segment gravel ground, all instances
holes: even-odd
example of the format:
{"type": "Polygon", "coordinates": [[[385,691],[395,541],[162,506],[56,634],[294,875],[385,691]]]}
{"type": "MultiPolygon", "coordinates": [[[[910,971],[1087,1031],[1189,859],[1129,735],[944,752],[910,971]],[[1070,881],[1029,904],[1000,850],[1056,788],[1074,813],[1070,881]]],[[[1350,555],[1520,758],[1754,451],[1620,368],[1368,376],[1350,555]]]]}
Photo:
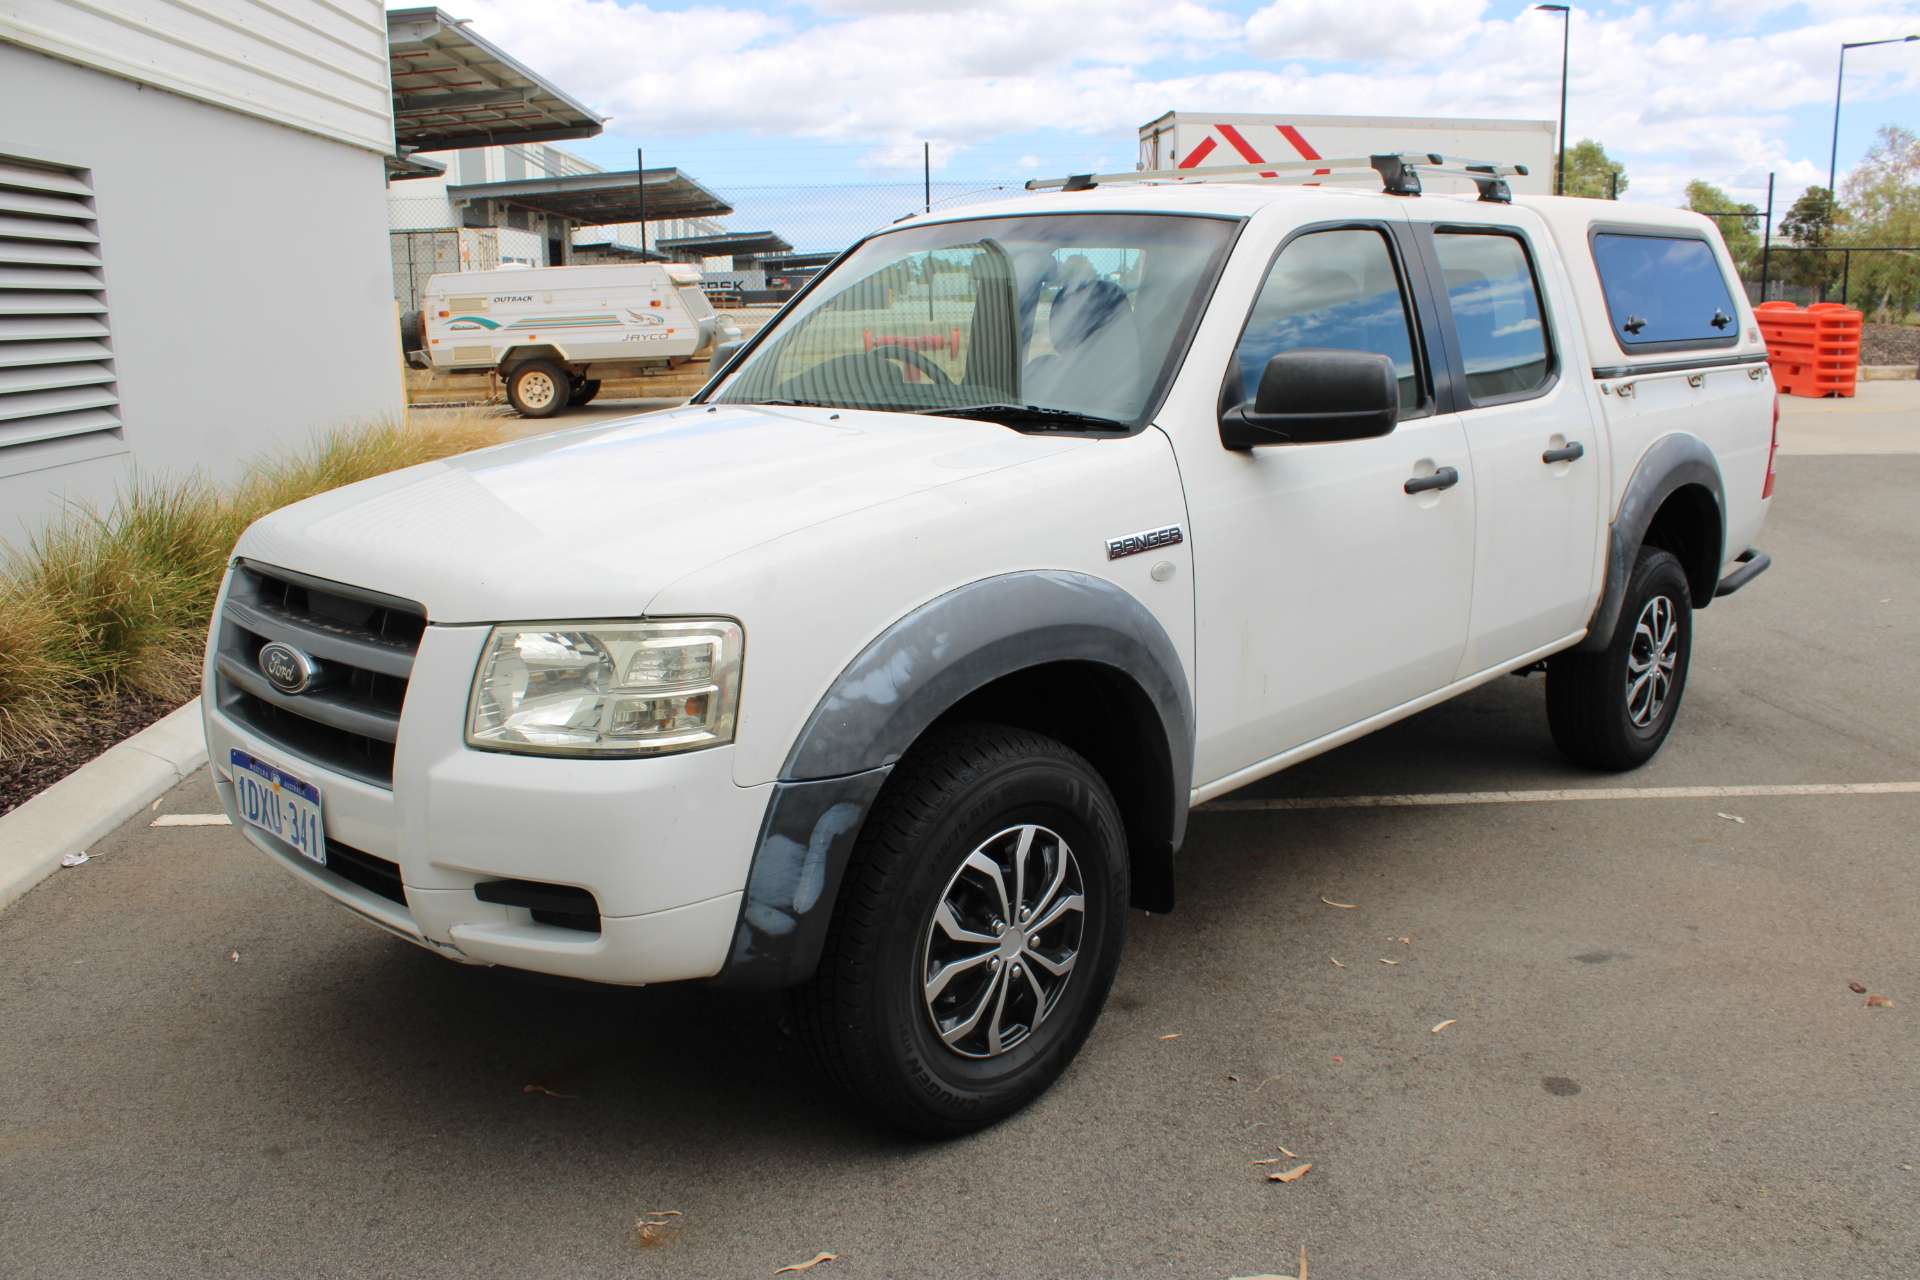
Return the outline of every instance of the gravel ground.
{"type": "Polygon", "coordinates": [[[1920,366],[1920,325],[1870,324],[1864,326],[1862,353],[1863,363],[1871,365],[1903,365],[1913,367],[1920,366]]]}
{"type": "Polygon", "coordinates": [[[132,696],[95,705],[81,714],[74,730],[61,744],[43,743],[38,747],[0,761],[0,815],[17,807],[131,734],[144,728],[182,704],[176,700],[132,696]]]}

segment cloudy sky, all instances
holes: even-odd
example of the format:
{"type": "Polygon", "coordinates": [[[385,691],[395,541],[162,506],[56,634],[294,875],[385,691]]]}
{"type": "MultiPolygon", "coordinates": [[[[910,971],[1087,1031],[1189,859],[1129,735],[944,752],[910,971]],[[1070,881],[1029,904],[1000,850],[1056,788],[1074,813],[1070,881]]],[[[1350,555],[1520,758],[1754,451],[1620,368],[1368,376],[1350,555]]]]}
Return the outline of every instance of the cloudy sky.
{"type": "MultiPolygon", "coordinates": [[[[439,0],[444,8],[611,119],[602,138],[568,145],[606,168],[631,168],[634,145],[645,144],[649,164],[673,164],[712,184],[871,181],[919,173],[921,140],[931,141],[937,178],[962,181],[1133,167],[1137,126],[1167,110],[1553,118],[1557,105],[1561,19],[1508,0],[998,0],[717,0],[687,4],[581,0],[439,0]]],[[[1628,165],[1633,198],[1676,203],[1687,179],[1701,176],[1758,203],[1770,170],[1788,197],[1825,179],[1839,44],[1920,32],[1916,0],[1681,0],[1671,4],[1589,3],[1573,14],[1569,138],[1596,137],[1628,165]]],[[[1920,123],[1920,42],[1851,52],[1838,158],[1844,173],[1882,122],[1920,123]]]]}

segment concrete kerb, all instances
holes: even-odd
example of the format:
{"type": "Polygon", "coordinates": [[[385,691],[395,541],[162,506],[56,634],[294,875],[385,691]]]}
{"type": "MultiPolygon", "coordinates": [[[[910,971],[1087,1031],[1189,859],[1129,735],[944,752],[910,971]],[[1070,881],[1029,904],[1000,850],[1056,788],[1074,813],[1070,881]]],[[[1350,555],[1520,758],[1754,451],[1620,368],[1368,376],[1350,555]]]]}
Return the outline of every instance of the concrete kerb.
{"type": "Polygon", "coordinates": [[[140,811],[207,762],[202,722],[198,697],[112,748],[0,818],[0,909],[4,909],[60,867],[63,857],[83,850],[140,811]]]}

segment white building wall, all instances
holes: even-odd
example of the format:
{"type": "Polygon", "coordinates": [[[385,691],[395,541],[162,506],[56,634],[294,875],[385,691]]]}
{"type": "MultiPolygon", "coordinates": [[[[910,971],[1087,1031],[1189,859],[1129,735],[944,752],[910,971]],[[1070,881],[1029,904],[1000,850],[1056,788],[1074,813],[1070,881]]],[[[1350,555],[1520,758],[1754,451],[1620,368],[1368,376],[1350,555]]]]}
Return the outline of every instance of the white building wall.
{"type": "Polygon", "coordinates": [[[76,3],[72,0],[7,0],[0,4],[0,37],[54,56],[325,137],[385,153],[393,147],[391,88],[384,9],[380,0],[112,0],[111,4],[76,3]]]}
{"type": "Polygon", "coordinates": [[[16,541],[69,500],[103,505],[132,476],[177,476],[196,471],[227,482],[261,456],[298,447],[326,428],[402,414],[403,394],[388,249],[382,159],[374,151],[330,141],[0,42],[0,153],[91,171],[122,425],[121,431],[0,448],[0,541],[16,541]]]}

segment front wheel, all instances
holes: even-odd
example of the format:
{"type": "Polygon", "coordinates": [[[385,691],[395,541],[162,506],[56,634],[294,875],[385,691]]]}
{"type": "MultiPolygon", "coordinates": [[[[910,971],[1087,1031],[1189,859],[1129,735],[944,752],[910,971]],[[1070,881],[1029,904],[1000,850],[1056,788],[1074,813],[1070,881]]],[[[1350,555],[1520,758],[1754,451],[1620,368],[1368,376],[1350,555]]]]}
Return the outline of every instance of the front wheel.
{"type": "Polygon", "coordinates": [[[1547,704],[1550,730],[1559,749],[1576,763],[1603,770],[1624,771],[1645,763],[1659,750],[1673,725],[1685,687],[1691,651],[1692,606],[1689,582],[1676,556],[1657,548],[1642,548],[1628,583],[1625,602],[1614,632],[1605,650],[1556,654],[1547,664],[1547,704]]]}
{"type": "Polygon", "coordinates": [[[861,832],[816,977],[794,995],[796,1022],[827,1074],[885,1122],[926,1135],[953,1136],[994,1123],[1034,1100],[1066,1069],[1099,1015],[1123,952],[1128,886],[1126,839],[1117,807],[1104,781],[1083,758],[1055,740],[1027,731],[991,725],[936,730],[901,761],[861,832]]]}

